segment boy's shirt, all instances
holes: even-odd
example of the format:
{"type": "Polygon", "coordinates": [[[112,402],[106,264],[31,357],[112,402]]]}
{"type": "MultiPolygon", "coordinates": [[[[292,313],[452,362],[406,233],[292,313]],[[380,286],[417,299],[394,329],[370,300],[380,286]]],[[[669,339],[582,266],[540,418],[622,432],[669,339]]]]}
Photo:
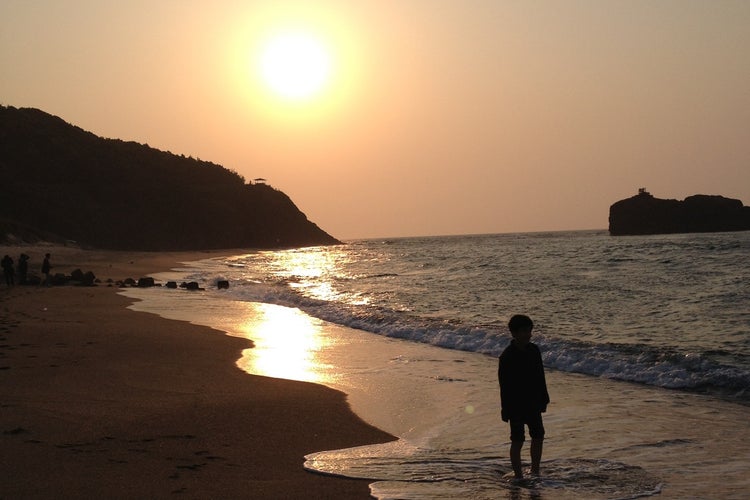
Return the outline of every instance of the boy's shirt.
{"type": "Polygon", "coordinates": [[[498,375],[501,393],[501,414],[503,421],[507,421],[512,417],[536,413],[545,412],[550,400],[547,389],[541,353],[537,345],[529,342],[523,350],[511,343],[503,352],[499,358],[498,375]]]}

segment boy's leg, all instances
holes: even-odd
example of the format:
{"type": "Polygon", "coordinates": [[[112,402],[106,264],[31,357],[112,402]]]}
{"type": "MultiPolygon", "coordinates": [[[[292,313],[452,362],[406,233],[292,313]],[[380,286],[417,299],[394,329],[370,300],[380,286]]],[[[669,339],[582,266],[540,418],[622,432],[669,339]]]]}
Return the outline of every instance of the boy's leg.
{"type": "Polygon", "coordinates": [[[510,457],[511,463],[515,478],[519,479],[523,478],[522,464],[521,455],[521,450],[523,445],[523,441],[512,441],[510,449],[510,457]]]}
{"type": "Polygon", "coordinates": [[[529,419],[529,433],[531,437],[530,453],[531,457],[531,474],[538,476],[540,473],[540,466],[542,455],[545,432],[542,419],[541,412],[529,419]]]}
{"type": "Polygon", "coordinates": [[[544,438],[532,438],[530,447],[531,461],[531,474],[538,476],[540,473],[540,464],[542,456],[544,438]]]}
{"type": "Polygon", "coordinates": [[[523,419],[511,418],[510,423],[511,434],[510,437],[511,442],[510,451],[510,459],[515,478],[519,479],[523,478],[521,455],[521,451],[525,438],[525,425],[523,419]]]}

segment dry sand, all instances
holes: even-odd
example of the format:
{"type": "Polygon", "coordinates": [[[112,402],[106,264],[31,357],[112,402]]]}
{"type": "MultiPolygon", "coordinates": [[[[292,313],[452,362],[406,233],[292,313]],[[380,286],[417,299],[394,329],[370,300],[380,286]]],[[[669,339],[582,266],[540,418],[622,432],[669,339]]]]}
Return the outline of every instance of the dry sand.
{"type": "MultiPolygon", "coordinates": [[[[254,376],[242,372],[235,363],[248,342],[214,330],[126,309],[131,300],[117,294],[117,288],[104,284],[94,287],[8,287],[0,283],[0,467],[0,498],[194,498],[369,498],[368,482],[313,474],[302,469],[306,453],[391,440],[389,435],[366,424],[351,412],[344,394],[319,385],[254,376]]],[[[197,260],[227,252],[175,253],[90,252],[71,248],[0,248],[0,255],[10,254],[16,261],[22,251],[31,256],[30,271],[37,273],[44,253],[50,251],[55,272],[93,271],[101,280],[135,278],[174,267],[180,262],[197,260]]]]}

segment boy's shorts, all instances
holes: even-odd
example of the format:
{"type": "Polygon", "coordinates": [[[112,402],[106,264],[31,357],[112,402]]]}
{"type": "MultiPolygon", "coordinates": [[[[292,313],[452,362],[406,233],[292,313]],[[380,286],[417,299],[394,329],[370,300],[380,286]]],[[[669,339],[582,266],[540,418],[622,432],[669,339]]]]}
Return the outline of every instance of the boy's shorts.
{"type": "Polygon", "coordinates": [[[525,442],[525,425],[529,426],[529,434],[532,439],[543,439],[545,434],[541,412],[532,414],[510,418],[510,424],[511,432],[510,439],[514,442],[525,442]]]}

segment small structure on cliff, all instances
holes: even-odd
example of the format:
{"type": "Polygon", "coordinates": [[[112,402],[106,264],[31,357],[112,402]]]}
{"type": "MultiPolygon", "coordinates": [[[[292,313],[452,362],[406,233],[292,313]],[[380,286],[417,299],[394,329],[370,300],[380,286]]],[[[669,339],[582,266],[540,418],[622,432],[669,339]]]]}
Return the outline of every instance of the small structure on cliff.
{"type": "Polygon", "coordinates": [[[706,232],[741,231],[750,229],[750,207],[744,206],[741,200],[733,199],[715,195],[693,195],[682,201],[671,199],[657,199],[644,188],[640,188],[636,196],[616,202],[610,207],[609,218],[609,231],[611,235],[637,235],[706,232]]]}

